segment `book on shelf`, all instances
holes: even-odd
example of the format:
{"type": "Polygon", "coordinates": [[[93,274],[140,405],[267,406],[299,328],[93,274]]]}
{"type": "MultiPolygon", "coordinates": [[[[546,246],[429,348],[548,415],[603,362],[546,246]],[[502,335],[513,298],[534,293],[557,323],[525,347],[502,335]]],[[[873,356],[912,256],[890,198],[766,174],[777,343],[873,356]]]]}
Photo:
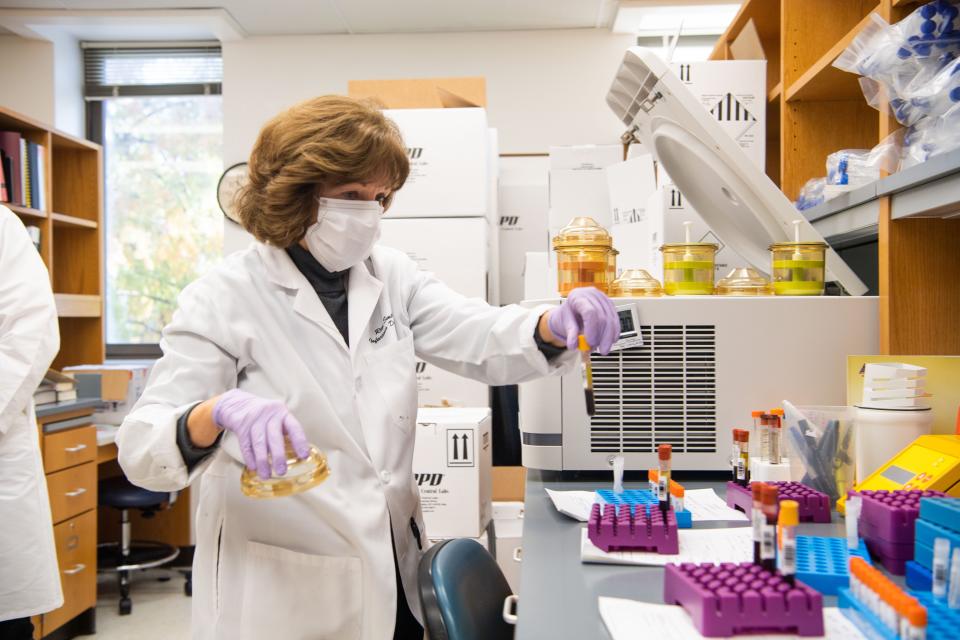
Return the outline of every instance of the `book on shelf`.
{"type": "Polygon", "coordinates": [[[57,391],[51,388],[47,388],[41,385],[33,395],[35,405],[42,405],[56,403],[57,401],[57,391]]]}
{"type": "Polygon", "coordinates": [[[29,155],[27,148],[27,141],[21,138],[20,143],[21,182],[22,204],[28,208],[32,208],[31,195],[29,155]]]}
{"type": "Polygon", "coordinates": [[[75,400],[77,399],[77,393],[76,389],[66,391],[56,391],[57,402],[63,402],[75,400]]]}
{"type": "Polygon", "coordinates": [[[6,190],[4,196],[0,198],[4,202],[10,203],[13,202],[12,191],[13,187],[12,176],[12,160],[2,148],[0,148],[0,168],[2,172],[6,190]]]}
{"type": "Polygon", "coordinates": [[[9,173],[6,178],[9,197],[7,201],[15,204],[23,204],[21,165],[21,136],[19,132],[5,131],[0,131],[0,150],[5,158],[4,163],[4,171],[9,173]]]}
{"type": "Polygon", "coordinates": [[[75,390],[76,386],[76,379],[72,376],[53,369],[48,369],[40,386],[51,388],[58,392],[75,390]]]}

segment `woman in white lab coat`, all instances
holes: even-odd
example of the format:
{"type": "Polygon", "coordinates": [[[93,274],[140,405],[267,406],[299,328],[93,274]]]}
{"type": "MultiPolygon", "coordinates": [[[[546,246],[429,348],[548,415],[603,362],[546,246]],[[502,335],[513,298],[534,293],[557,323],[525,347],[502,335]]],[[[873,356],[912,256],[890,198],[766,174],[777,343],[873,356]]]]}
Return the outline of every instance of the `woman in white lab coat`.
{"type": "Polygon", "coordinates": [[[619,328],[613,303],[595,289],[577,290],[560,307],[529,310],[514,306],[499,308],[454,293],[399,251],[377,246],[380,216],[409,173],[406,150],[395,126],[375,107],[347,98],[328,96],[306,101],[272,119],[261,132],[249,159],[250,182],[240,194],[239,211],[243,225],[258,240],[182,291],[178,309],[160,341],[163,351],[143,395],[118,432],[119,462],[132,482],[155,491],[177,491],[203,473],[197,519],[192,631],[194,638],[243,638],[403,640],[422,637],[416,580],[418,560],[427,541],[411,466],[417,401],[415,355],[450,370],[497,386],[560,372],[575,355],[564,353],[581,332],[602,351],[609,350],[619,328]],[[240,491],[241,460],[264,477],[285,472],[282,453],[284,436],[301,456],[309,441],[327,454],[331,475],[323,485],[296,496],[267,500],[245,498],[240,491]]]}
{"type": "Polygon", "coordinates": [[[0,205],[0,368],[0,638],[12,640],[32,639],[33,627],[29,617],[57,609],[63,604],[50,509],[33,404],[33,395],[59,349],[59,335],[57,315],[48,273],[22,222],[9,208],[0,205]]]}

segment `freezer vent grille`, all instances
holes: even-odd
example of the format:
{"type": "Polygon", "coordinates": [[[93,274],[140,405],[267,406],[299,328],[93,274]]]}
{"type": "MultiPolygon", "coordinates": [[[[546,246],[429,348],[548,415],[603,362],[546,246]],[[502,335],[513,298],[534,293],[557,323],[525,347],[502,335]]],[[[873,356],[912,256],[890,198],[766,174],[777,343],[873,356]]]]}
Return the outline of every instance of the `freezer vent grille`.
{"type": "Polygon", "coordinates": [[[671,443],[675,452],[712,453],[716,452],[716,327],[712,325],[657,325],[641,327],[645,345],[601,356],[592,356],[596,412],[591,420],[590,451],[594,453],[647,453],[655,450],[656,444],[671,443]]]}

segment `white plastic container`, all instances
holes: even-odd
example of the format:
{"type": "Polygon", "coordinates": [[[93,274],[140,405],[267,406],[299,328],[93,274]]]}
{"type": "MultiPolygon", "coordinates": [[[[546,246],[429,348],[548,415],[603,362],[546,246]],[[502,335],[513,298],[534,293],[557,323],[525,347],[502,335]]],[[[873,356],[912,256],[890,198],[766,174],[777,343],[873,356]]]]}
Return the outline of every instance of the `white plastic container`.
{"type": "Polygon", "coordinates": [[[918,437],[930,434],[934,418],[931,408],[904,409],[876,409],[857,406],[855,415],[856,435],[856,476],[858,480],[864,479],[882,466],[918,437]]]}

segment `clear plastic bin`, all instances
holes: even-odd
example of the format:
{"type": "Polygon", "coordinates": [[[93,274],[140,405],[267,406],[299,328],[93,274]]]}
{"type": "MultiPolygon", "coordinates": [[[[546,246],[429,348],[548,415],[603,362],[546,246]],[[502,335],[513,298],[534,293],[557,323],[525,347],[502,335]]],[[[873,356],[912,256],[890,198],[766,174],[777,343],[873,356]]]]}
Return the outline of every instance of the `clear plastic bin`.
{"type": "Polygon", "coordinates": [[[799,481],[828,495],[834,503],[855,485],[855,442],[854,409],[847,406],[796,406],[785,400],[784,404],[785,416],[782,436],[785,441],[784,446],[791,463],[792,480],[799,481]]]}

